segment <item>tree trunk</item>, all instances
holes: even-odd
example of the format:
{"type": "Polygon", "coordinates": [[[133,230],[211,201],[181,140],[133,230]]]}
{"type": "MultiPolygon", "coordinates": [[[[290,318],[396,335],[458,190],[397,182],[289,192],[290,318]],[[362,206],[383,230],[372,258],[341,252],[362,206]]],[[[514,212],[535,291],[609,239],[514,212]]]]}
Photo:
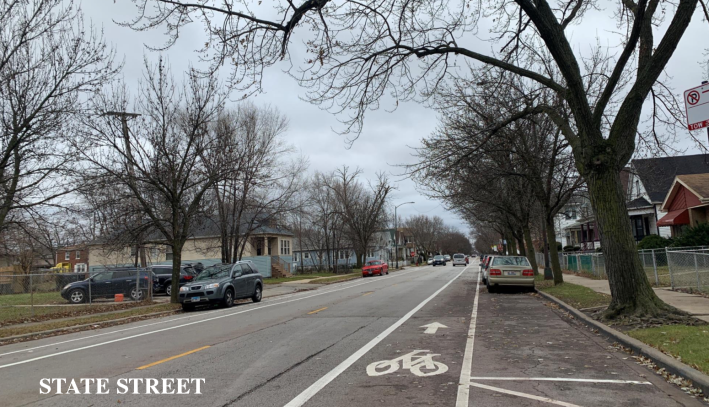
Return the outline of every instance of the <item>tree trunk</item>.
{"type": "Polygon", "coordinates": [[[513,256],[517,255],[517,249],[514,236],[510,233],[505,234],[505,238],[507,242],[507,247],[508,253],[506,254],[513,256]]]}
{"type": "Polygon", "coordinates": [[[529,226],[525,226],[523,229],[523,236],[526,243],[526,251],[527,257],[529,261],[532,266],[535,275],[539,274],[538,268],[538,264],[536,262],[536,256],[529,226]]]}
{"type": "Polygon", "coordinates": [[[640,260],[635,242],[632,236],[630,220],[628,214],[619,173],[613,167],[605,171],[594,171],[586,176],[591,200],[600,234],[601,244],[606,262],[606,267],[612,298],[611,304],[605,314],[606,318],[613,318],[622,314],[642,317],[647,316],[658,316],[669,311],[677,312],[657,297],[652,289],[640,260]]]}
{"type": "Polygon", "coordinates": [[[525,243],[523,239],[523,235],[518,231],[518,233],[515,233],[515,237],[519,250],[519,254],[522,255],[526,255],[526,252],[525,243]]]}
{"type": "Polygon", "coordinates": [[[555,228],[554,221],[553,217],[547,219],[546,224],[546,230],[549,250],[549,254],[552,271],[554,279],[554,285],[557,285],[563,283],[563,276],[559,261],[558,250],[555,238],[556,238],[555,228]]]}
{"type": "Polygon", "coordinates": [[[179,289],[180,272],[181,264],[181,256],[184,244],[184,242],[182,243],[173,244],[173,265],[171,287],[171,296],[170,303],[178,303],[179,289]]]}

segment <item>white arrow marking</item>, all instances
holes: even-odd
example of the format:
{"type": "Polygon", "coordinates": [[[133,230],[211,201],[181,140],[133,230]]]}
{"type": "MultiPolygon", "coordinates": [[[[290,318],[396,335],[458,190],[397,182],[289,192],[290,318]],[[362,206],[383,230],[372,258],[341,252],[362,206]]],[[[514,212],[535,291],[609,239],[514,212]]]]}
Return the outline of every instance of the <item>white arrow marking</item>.
{"type": "Polygon", "coordinates": [[[448,327],[444,325],[437,322],[434,322],[420,327],[426,328],[427,329],[423,332],[426,334],[435,334],[439,328],[448,328],[448,327]]]}

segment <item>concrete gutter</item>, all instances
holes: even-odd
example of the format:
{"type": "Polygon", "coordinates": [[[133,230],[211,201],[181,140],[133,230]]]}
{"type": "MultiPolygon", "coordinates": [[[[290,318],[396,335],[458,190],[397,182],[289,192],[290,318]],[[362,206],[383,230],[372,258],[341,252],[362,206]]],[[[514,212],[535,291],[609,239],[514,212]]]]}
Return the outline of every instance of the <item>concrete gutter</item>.
{"type": "Polygon", "coordinates": [[[681,362],[674,358],[663,353],[657,349],[629,336],[593,319],[580,311],[551,295],[541,291],[537,291],[541,296],[550,301],[555,303],[585,324],[595,327],[606,337],[630,349],[635,353],[646,357],[652,360],[658,366],[665,369],[668,372],[692,381],[694,387],[701,389],[705,396],[709,395],[709,376],[681,362]]]}

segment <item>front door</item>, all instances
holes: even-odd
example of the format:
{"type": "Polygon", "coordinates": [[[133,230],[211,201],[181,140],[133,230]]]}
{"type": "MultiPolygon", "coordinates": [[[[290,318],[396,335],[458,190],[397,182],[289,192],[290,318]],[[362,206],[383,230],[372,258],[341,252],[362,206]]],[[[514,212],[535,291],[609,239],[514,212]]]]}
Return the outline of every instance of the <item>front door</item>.
{"type": "Polygon", "coordinates": [[[631,219],[633,229],[633,233],[635,237],[636,241],[641,241],[645,236],[645,230],[644,226],[643,217],[641,216],[632,216],[631,219]]]}

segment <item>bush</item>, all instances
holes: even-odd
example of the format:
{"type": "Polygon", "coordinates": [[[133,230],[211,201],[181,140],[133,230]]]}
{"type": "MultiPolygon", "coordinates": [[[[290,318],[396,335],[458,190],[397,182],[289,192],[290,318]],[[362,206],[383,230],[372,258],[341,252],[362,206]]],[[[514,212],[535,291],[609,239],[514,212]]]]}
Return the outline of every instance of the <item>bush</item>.
{"type": "Polygon", "coordinates": [[[562,251],[562,244],[560,242],[556,242],[557,247],[557,251],[562,251]]]}
{"type": "Polygon", "coordinates": [[[673,243],[672,240],[658,235],[647,235],[638,243],[637,248],[640,250],[657,249],[664,248],[669,246],[673,243]]]}
{"type": "Polygon", "coordinates": [[[671,246],[674,247],[703,246],[709,245],[709,224],[705,223],[701,223],[694,227],[683,228],[681,235],[672,242],[671,246]]]}

